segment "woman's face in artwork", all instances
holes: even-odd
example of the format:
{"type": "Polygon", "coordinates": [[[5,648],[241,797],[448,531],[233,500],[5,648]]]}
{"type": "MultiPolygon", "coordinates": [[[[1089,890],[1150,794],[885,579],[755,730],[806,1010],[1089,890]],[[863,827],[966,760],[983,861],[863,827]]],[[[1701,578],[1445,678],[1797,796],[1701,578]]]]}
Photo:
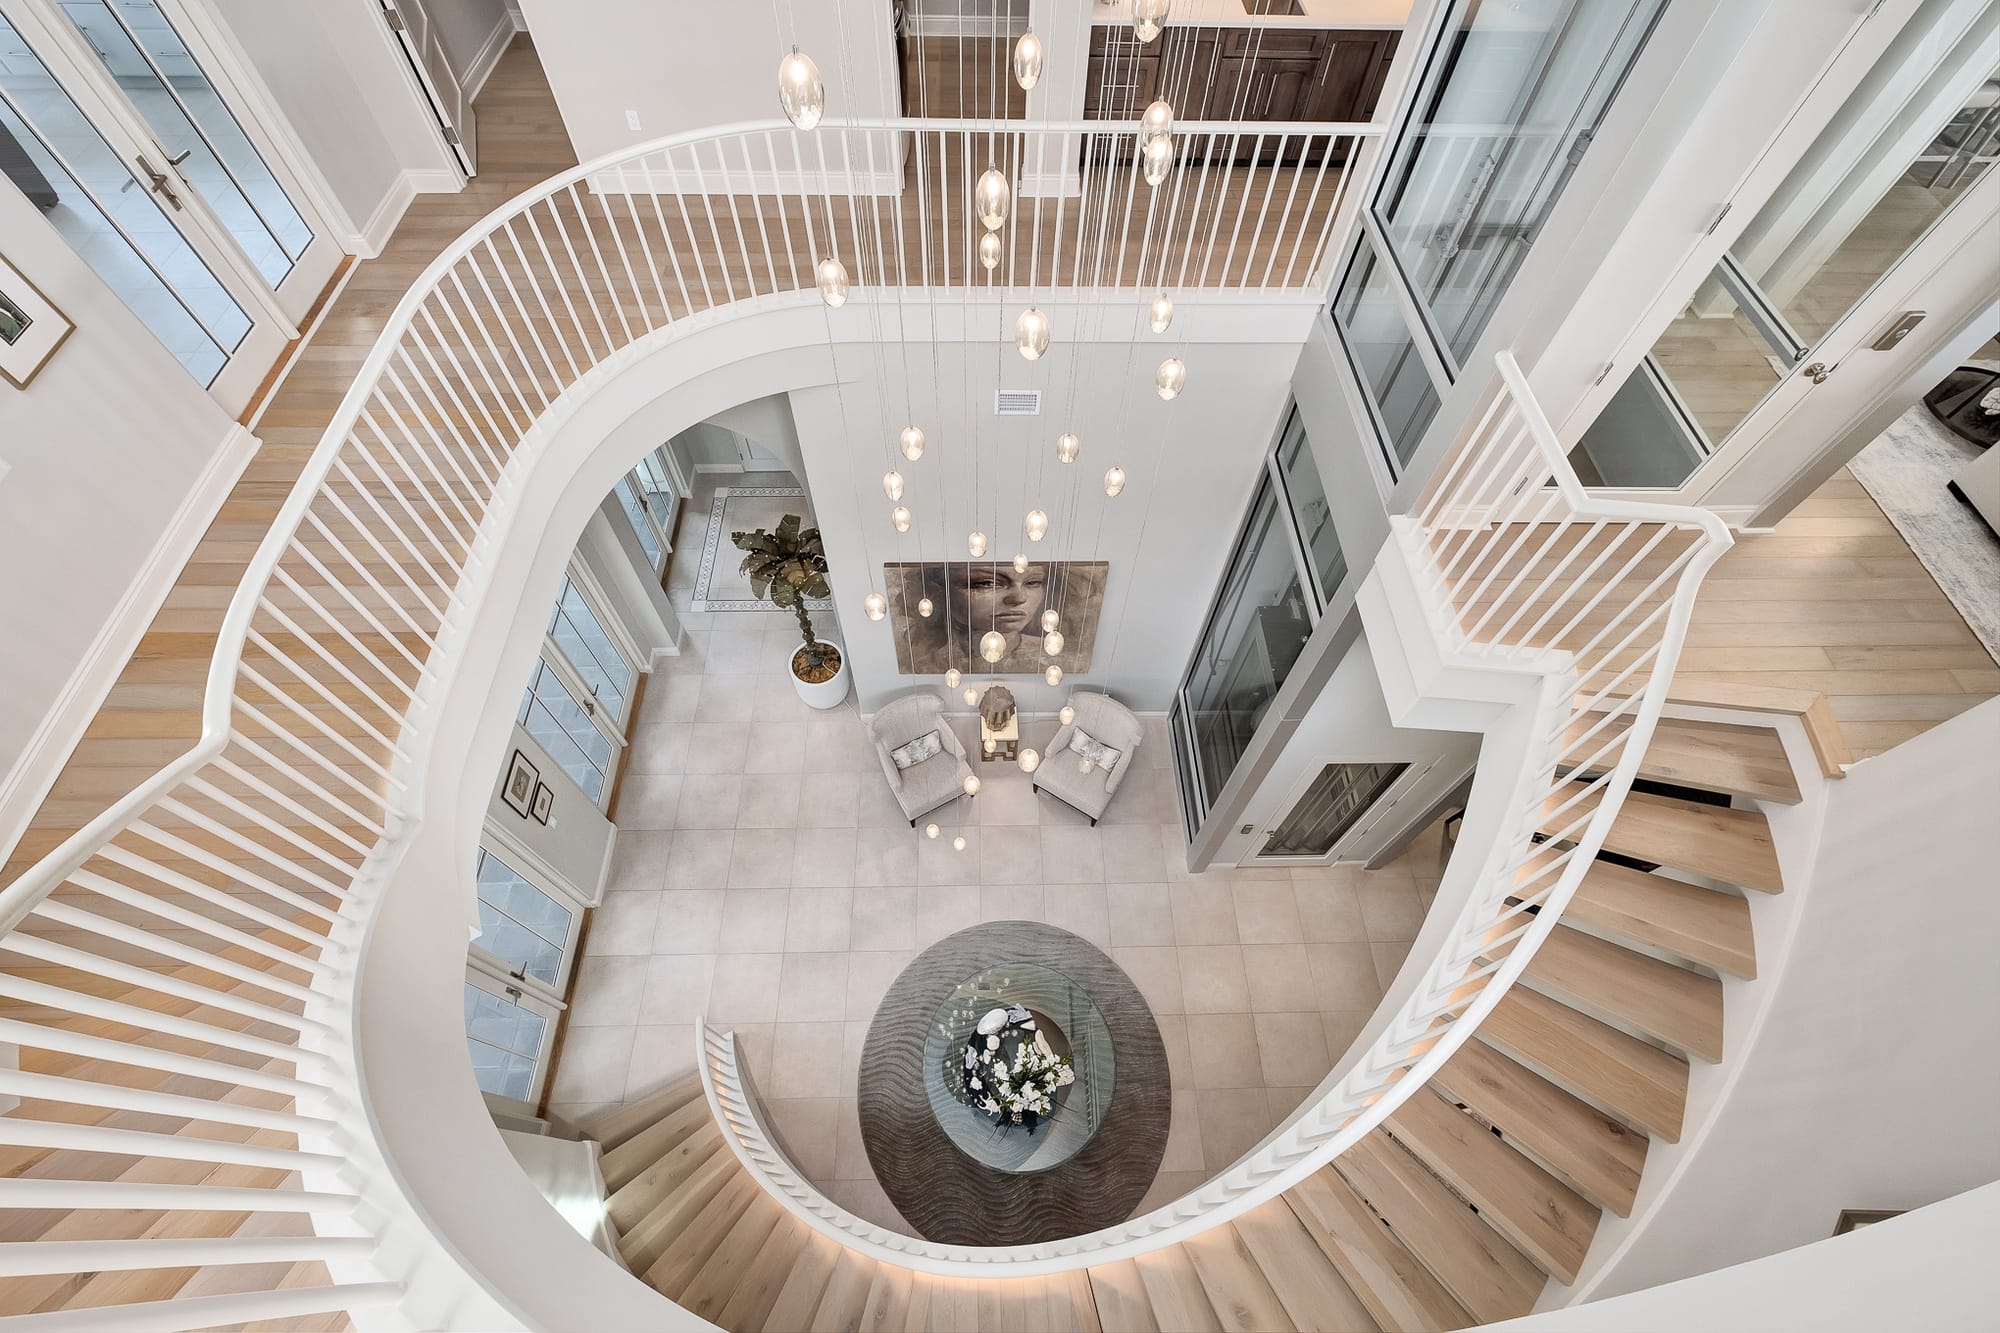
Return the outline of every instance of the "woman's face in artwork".
{"type": "Polygon", "coordinates": [[[956,587],[954,601],[961,597],[967,610],[964,620],[976,635],[992,628],[1014,640],[1037,622],[1044,603],[1049,574],[1047,565],[1031,564],[1025,573],[1016,573],[1010,564],[976,564],[951,566],[956,587]]]}

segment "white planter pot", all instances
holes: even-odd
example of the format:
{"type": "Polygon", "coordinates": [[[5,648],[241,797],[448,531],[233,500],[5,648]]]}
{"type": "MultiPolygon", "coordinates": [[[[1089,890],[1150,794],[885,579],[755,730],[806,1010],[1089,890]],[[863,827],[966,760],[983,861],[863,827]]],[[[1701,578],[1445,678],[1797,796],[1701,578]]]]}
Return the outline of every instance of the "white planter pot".
{"type": "MultiPolygon", "coordinates": [[[[820,710],[836,709],[844,702],[849,692],[850,680],[846,650],[841,647],[841,662],[836,674],[828,681],[816,683],[807,682],[791,671],[791,659],[800,650],[796,647],[787,646],[786,653],[787,672],[791,677],[801,699],[810,707],[820,710]]],[[[827,647],[839,647],[828,643],[827,647]]]]}

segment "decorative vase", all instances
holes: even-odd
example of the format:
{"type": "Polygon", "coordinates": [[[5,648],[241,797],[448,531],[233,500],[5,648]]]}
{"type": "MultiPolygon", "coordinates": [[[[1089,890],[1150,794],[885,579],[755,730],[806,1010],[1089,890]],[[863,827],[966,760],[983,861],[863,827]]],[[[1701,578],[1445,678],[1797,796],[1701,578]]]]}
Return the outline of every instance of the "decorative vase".
{"type": "Polygon", "coordinates": [[[829,710],[840,706],[848,695],[851,679],[844,650],[835,645],[818,640],[819,646],[833,650],[839,658],[838,666],[832,677],[823,681],[809,681],[799,674],[797,659],[802,651],[801,647],[789,649],[787,658],[789,673],[801,700],[810,707],[819,710],[829,710]]]}

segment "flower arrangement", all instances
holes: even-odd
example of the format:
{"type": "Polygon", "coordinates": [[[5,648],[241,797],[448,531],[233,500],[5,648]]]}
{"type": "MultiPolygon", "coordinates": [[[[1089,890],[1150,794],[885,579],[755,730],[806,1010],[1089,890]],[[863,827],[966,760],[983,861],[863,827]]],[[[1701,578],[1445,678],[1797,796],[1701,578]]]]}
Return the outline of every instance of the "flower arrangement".
{"type": "Polygon", "coordinates": [[[968,1103],[1002,1125],[1023,1125],[1031,1134],[1039,1121],[1053,1114],[1057,1089],[1074,1083],[1076,1075],[1069,1059],[1055,1052],[1027,1009],[1017,1004],[991,1010],[981,1019],[973,1036],[968,1040],[964,1056],[965,1088],[968,1103]]]}

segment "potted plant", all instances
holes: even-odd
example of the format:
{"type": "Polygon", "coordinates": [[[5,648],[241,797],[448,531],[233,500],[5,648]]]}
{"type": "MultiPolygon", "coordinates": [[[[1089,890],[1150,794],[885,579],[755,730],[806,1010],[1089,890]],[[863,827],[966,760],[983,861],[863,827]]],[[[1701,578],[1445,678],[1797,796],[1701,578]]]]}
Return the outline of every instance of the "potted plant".
{"type": "Polygon", "coordinates": [[[832,596],[821,535],[817,528],[801,529],[801,517],[787,514],[773,531],[732,532],[732,543],[746,553],[739,569],[749,579],[754,595],[796,615],[804,644],[790,655],[791,674],[801,699],[816,710],[838,707],[848,694],[849,676],[839,647],[817,639],[808,611],[807,600],[832,596]]]}

